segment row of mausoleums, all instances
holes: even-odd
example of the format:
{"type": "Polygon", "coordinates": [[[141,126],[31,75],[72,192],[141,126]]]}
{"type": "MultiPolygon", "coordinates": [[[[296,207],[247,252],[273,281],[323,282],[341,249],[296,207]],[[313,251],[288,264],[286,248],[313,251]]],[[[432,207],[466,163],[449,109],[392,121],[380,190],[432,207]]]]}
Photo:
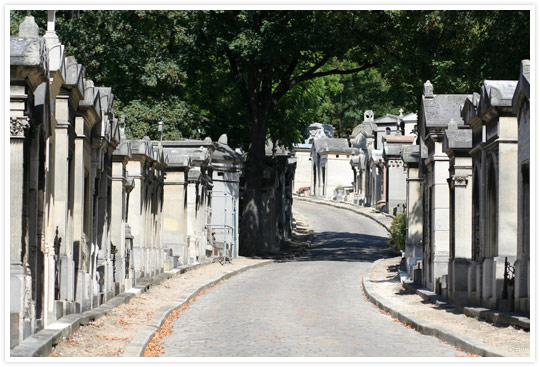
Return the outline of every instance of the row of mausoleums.
{"type": "Polygon", "coordinates": [[[419,115],[388,115],[375,119],[372,111],[365,111],[363,123],[356,127],[349,139],[334,139],[330,127],[317,124],[310,125],[311,138],[296,148],[298,166],[294,190],[302,195],[309,194],[326,199],[341,200],[375,208],[393,215],[407,213],[406,261],[409,278],[461,304],[477,305],[495,309],[529,313],[530,289],[529,231],[530,225],[529,168],[530,164],[529,143],[530,110],[529,99],[529,60],[524,60],[518,81],[485,80],[478,94],[434,95],[432,83],[426,82],[419,115]]]}
{"type": "Polygon", "coordinates": [[[413,113],[404,115],[401,109],[399,115],[389,114],[375,119],[373,111],[369,110],[364,113],[364,121],[354,129],[349,138],[333,138],[333,128],[329,125],[316,123],[309,126],[310,136],[304,144],[295,145],[295,151],[298,162],[293,191],[297,192],[302,188],[309,188],[309,194],[326,199],[344,201],[366,206],[370,206],[393,215],[404,212],[406,204],[406,176],[401,158],[401,152],[405,147],[413,145],[416,138],[417,115],[413,113]]]}
{"type": "Polygon", "coordinates": [[[422,223],[421,243],[417,238],[421,234],[409,231],[407,241],[407,254],[409,271],[413,279],[461,304],[479,305],[490,308],[528,313],[530,302],[530,223],[529,176],[530,158],[529,147],[530,125],[530,61],[523,60],[518,81],[485,80],[479,92],[468,95],[438,95],[433,93],[433,86],[427,81],[422,99],[419,129],[420,143],[417,154],[405,157],[410,178],[420,177],[419,185],[409,181],[410,197],[421,195],[421,200],[409,201],[408,220],[409,228],[419,228],[422,223]]]}
{"type": "MultiPolygon", "coordinates": [[[[42,38],[33,17],[27,17],[19,27],[19,35],[10,39],[10,325],[11,349],[44,328],[52,327],[64,317],[93,309],[144,280],[181,265],[197,263],[218,257],[236,257],[239,250],[239,228],[244,155],[230,148],[225,134],[216,142],[211,140],[153,141],[146,137],[140,140],[127,140],[123,117],[115,118],[113,106],[114,97],[110,87],[98,87],[85,77],[85,68],[72,57],[64,56],[64,48],[54,31],[54,11],[49,11],[48,30],[42,38]]],[[[265,210],[274,216],[261,225],[265,235],[264,250],[276,250],[290,233],[292,184],[295,162],[288,151],[270,151],[265,163],[265,210]]]]}

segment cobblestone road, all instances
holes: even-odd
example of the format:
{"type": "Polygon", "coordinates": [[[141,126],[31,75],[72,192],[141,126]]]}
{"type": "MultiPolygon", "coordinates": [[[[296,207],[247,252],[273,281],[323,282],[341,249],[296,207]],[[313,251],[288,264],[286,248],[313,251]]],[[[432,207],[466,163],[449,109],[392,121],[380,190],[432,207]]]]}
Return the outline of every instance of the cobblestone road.
{"type": "Polygon", "coordinates": [[[164,339],[164,357],[186,356],[201,357],[205,356],[222,357],[259,357],[286,356],[293,357],[428,356],[455,356],[464,354],[432,337],[425,336],[405,327],[379,311],[363,297],[361,286],[362,273],[368,271],[372,261],[380,257],[382,249],[385,245],[385,229],[368,219],[347,211],[304,202],[296,202],[295,207],[307,220],[315,231],[316,239],[309,256],[295,261],[273,264],[235,276],[200,296],[175,322],[172,335],[164,339]]]}

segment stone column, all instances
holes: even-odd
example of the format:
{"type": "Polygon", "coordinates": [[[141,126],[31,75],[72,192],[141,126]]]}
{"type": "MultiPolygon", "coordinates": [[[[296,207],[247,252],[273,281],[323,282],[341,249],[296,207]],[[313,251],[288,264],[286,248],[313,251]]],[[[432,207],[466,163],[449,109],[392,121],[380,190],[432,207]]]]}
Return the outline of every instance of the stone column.
{"type": "Polygon", "coordinates": [[[70,156],[69,151],[70,144],[69,131],[69,100],[67,95],[57,96],[56,103],[55,117],[57,122],[54,131],[55,138],[54,151],[54,164],[55,168],[54,183],[54,223],[58,230],[57,239],[57,246],[60,252],[55,255],[59,257],[58,279],[60,290],[60,300],[72,301],[74,297],[74,266],[72,250],[72,243],[69,243],[71,238],[69,224],[68,214],[69,204],[69,182],[70,178],[69,169],[69,160],[70,156]]]}
{"type": "Polygon", "coordinates": [[[184,198],[185,194],[184,179],[184,172],[180,171],[168,171],[163,188],[163,247],[172,249],[172,256],[178,256],[182,263],[187,262],[184,257],[185,239],[185,223],[184,219],[185,213],[185,207],[184,198]]]}
{"type": "Polygon", "coordinates": [[[402,155],[407,171],[406,187],[407,225],[407,229],[406,248],[405,253],[409,278],[416,282],[421,282],[421,274],[419,273],[418,262],[422,260],[423,213],[422,186],[423,179],[420,175],[419,162],[420,158],[419,145],[404,147],[402,155]]]}
{"type": "MultiPolygon", "coordinates": [[[[452,193],[451,212],[450,219],[451,217],[451,253],[449,263],[449,296],[456,304],[465,304],[468,300],[469,271],[475,271],[475,267],[471,267],[472,253],[472,167],[461,169],[459,173],[452,175],[449,180],[450,188],[452,193]],[[469,170],[469,174],[466,173],[465,170],[469,170]]],[[[468,165],[472,165],[472,159],[463,157],[463,160],[469,161],[468,165]]]]}
{"type": "Polygon", "coordinates": [[[126,272],[125,265],[125,256],[126,252],[125,245],[125,224],[124,220],[125,206],[125,193],[124,186],[126,182],[125,173],[125,163],[123,155],[115,156],[112,163],[112,176],[111,199],[111,243],[115,248],[113,269],[114,273],[112,282],[120,288],[115,291],[119,293],[124,292],[124,281],[126,272]]]}
{"type": "Polygon", "coordinates": [[[189,181],[187,187],[187,240],[188,256],[187,263],[193,263],[196,261],[197,253],[197,210],[196,206],[197,194],[196,185],[197,187],[197,182],[189,181]]]}
{"type": "MultiPolygon", "coordinates": [[[[437,291],[445,296],[446,288],[445,280],[448,273],[449,247],[449,191],[447,179],[448,179],[449,160],[447,155],[443,153],[438,153],[432,157],[432,166],[431,187],[432,191],[431,212],[431,220],[432,242],[431,244],[433,264],[433,270],[431,282],[437,291]],[[437,289],[439,283],[440,289],[437,289]]],[[[438,152],[441,150],[442,142],[435,142],[438,152]]]]}
{"type": "MultiPolygon", "coordinates": [[[[497,299],[504,298],[504,284],[505,258],[511,265],[517,260],[517,251],[518,205],[517,201],[518,193],[517,185],[518,179],[518,169],[516,164],[518,160],[517,130],[517,120],[515,116],[499,117],[498,165],[497,212],[497,255],[494,260],[496,277],[494,281],[494,289],[497,299]]],[[[499,300],[498,304],[498,308],[505,311],[509,311],[512,306],[510,302],[513,287],[507,286],[507,299],[499,300]]]]}
{"type": "Polygon", "coordinates": [[[143,164],[138,161],[130,161],[128,164],[128,170],[132,176],[134,184],[134,189],[131,191],[129,199],[129,208],[128,223],[130,227],[133,238],[133,264],[135,272],[135,278],[140,278],[144,276],[144,266],[145,262],[144,253],[145,219],[145,212],[144,201],[145,197],[144,190],[144,178],[141,174],[142,166],[143,164]]]}
{"type": "Polygon", "coordinates": [[[449,238],[450,242],[448,273],[448,297],[458,304],[466,304],[472,299],[471,290],[476,288],[472,284],[475,279],[476,266],[472,261],[473,220],[472,179],[472,158],[469,154],[472,144],[472,130],[468,128],[458,129],[456,122],[450,122],[444,136],[443,149],[449,157],[449,171],[450,177],[448,181],[450,193],[450,234],[449,238]]]}
{"type": "Polygon", "coordinates": [[[515,269],[515,281],[514,310],[518,312],[530,313],[530,307],[530,196],[530,60],[522,60],[519,80],[512,99],[513,113],[518,116],[518,219],[518,240],[517,259],[514,265],[515,269]]]}
{"type": "Polygon", "coordinates": [[[24,160],[24,144],[25,132],[30,126],[27,116],[12,116],[10,119],[10,151],[10,303],[11,329],[17,332],[12,332],[11,339],[11,344],[17,344],[32,333],[32,328],[28,321],[25,322],[29,312],[28,305],[31,300],[31,289],[28,289],[27,284],[26,266],[22,261],[22,255],[23,247],[26,241],[23,237],[23,214],[24,160]]]}
{"type": "Polygon", "coordinates": [[[84,148],[86,137],[84,134],[84,126],[85,122],[83,116],[76,116],[75,121],[75,132],[76,136],[75,140],[74,163],[74,200],[73,225],[74,251],[73,256],[77,274],[76,278],[75,291],[76,311],[80,312],[82,309],[86,310],[88,306],[88,288],[86,262],[85,256],[86,252],[85,249],[87,240],[84,227],[84,217],[88,214],[84,212],[85,204],[85,153],[84,148]]]}

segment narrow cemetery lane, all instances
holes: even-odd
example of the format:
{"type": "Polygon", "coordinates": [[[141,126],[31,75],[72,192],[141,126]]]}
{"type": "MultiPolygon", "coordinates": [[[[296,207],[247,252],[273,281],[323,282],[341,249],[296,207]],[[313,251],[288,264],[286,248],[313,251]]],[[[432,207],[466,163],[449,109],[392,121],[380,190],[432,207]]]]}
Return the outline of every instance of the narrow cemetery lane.
{"type": "Polygon", "coordinates": [[[383,314],[364,298],[361,287],[362,273],[369,270],[372,262],[381,256],[385,245],[385,230],[371,220],[345,210],[303,202],[295,202],[294,207],[308,221],[317,237],[308,257],[293,261],[273,264],[235,276],[203,294],[175,320],[172,335],[164,339],[164,357],[185,356],[243,357],[266,356],[317,357],[406,356],[455,356],[464,354],[432,337],[425,336],[405,327],[400,323],[383,314]]]}

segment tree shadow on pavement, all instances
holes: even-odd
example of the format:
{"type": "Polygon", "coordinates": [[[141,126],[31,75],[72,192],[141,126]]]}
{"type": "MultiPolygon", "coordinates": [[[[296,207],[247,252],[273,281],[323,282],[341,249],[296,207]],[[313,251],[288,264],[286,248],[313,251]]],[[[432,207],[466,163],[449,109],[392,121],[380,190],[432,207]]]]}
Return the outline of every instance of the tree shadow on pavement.
{"type": "Polygon", "coordinates": [[[390,253],[387,243],[387,238],[379,236],[345,232],[324,232],[315,234],[315,239],[311,247],[305,256],[297,257],[295,261],[335,261],[358,262],[372,262],[378,259],[387,257],[390,253]]]}

